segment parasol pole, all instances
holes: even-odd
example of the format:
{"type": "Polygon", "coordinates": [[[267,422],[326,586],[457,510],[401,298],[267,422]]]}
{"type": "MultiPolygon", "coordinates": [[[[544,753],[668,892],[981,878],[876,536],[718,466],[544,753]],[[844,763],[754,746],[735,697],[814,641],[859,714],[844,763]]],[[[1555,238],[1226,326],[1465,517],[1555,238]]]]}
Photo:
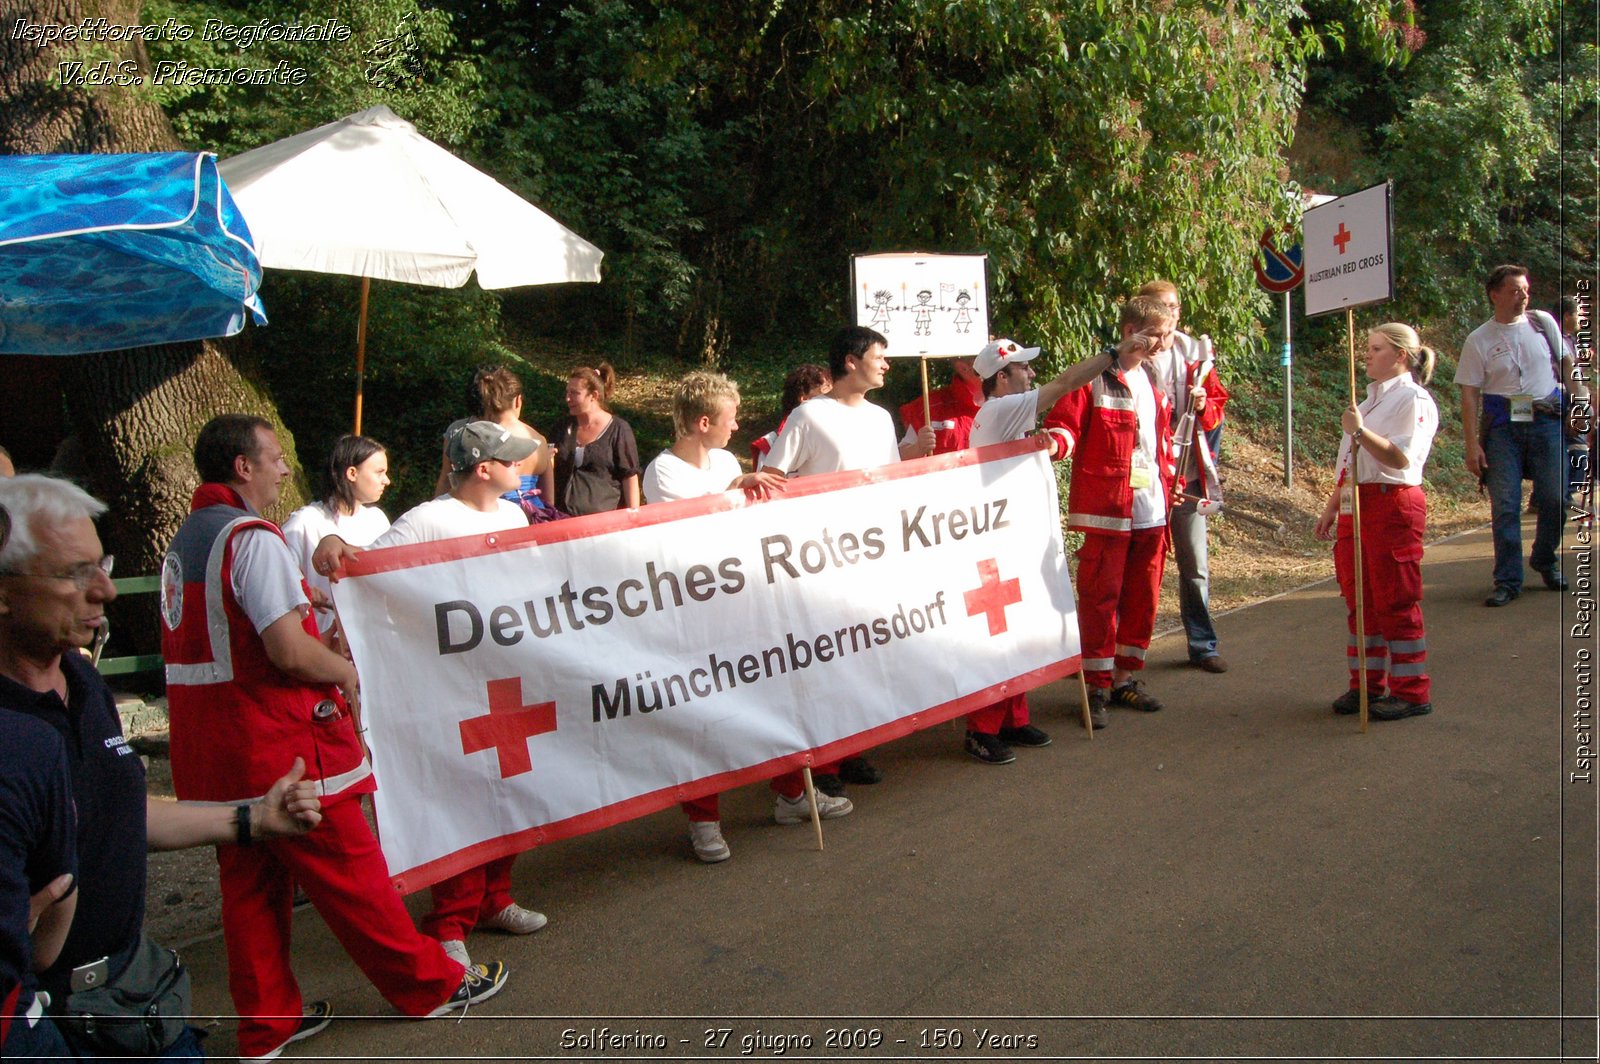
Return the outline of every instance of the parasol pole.
{"type": "MultiPolygon", "coordinates": [[[[1367,651],[1364,615],[1364,570],[1361,527],[1361,512],[1357,475],[1359,440],[1353,436],[1351,440],[1349,474],[1352,510],[1354,604],[1359,691],[1360,731],[1365,734],[1368,729],[1368,695],[1366,683],[1367,651]]],[[[1353,321],[1353,309],[1346,308],[1349,392],[1351,406],[1357,403],[1357,384],[1353,321]]]]}
{"type": "Polygon", "coordinates": [[[357,374],[356,385],[353,434],[360,435],[362,430],[364,368],[368,306],[370,287],[370,278],[363,276],[361,289],[357,336],[356,370],[357,374]]]}

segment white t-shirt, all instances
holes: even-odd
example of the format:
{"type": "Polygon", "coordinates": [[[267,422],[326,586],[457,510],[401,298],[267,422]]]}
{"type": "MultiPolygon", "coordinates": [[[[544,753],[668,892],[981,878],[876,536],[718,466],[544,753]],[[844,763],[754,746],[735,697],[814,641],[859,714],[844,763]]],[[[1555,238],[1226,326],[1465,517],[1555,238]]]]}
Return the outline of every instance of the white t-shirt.
{"type": "MultiPolygon", "coordinates": [[[[326,577],[314,571],[311,563],[316,547],[326,535],[336,534],[352,546],[365,547],[389,528],[391,524],[383,511],[374,506],[361,506],[351,515],[339,514],[329,509],[325,503],[317,501],[296,511],[282,524],[282,530],[307,582],[332,599],[331,584],[326,577]]],[[[334,619],[333,610],[318,608],[319,630],[327,632],[334,619]]]]}
{"type": "Polygon", "coordinates": [[[689,463],[669,450],[665,450],[648,465],[643,475],[642,492],[645,503],[655,503],[700,497],[725,491],[742,473],[738,460],[726,449],[712,449],[707,454],[708,468],[702,469],[689,463]]]}
{"type": "MultiPolygon", "coordinates": [[[[1403,372],[1389,381],[1369,383],[1365,400],[1358,407],[1368,430],[1389,440],[1407,455],[1410,464],[1404,469],[1391,469],[1363,450],[1356,465],[1358,483],[1386,483],[1404,485],[1421,485],[1424,467],[1438,424],[1438,414],[1435,401],[1426,388],[1416,382],[1410,372],[1403,372]]],[[[1347,433],[1342,438],[1335,471],[1342,474],[1347,468],[1353,440],[1347,433]]]]}
{"type": "Polygon", "coordinates": [[[871,469],[899,461],[899,453],[891,415],[881,407],[866,401],[848,406],[824,395],[804,402],[791,413],[763,465],[764,469],[779,470],[792,477],[796,477],[851,470],[871,469]]]}
{"type": "Polygon", "coordinates": [[[496,498],[496,510],[481,511],[469,506],[450,495],[443,495],[415,507],[400,516],[387,531],[368,545],[373,549],[426,542],[524,528],[528,525],[527,517],[518,505],[502,498],[496,498]]]}
{"type": "Polygon", "coordinates": [[[1550,347],[1539,330],[1525,315],[1508,324],[1491,319],[1473,331],[1464,343],[1454,380],[1455,384],[1478,388],[1485,394],[1501,396],[1526,395],[1542,400],[1557,387],[1550,347]]]}
{"type": "Polygon", "coordinates": [[[308,610],[310,605],[303,591],[301,571],[290,549],[280,537],[265,529],[251,528],[238,533],[234,538],[231,574],[232,589],[236,599],[258,633],[290,612],[308,610]]]}
{"type": "Polygon", "coordinates": [[[1021,439],[1036,426],[1038,418],[1038,390],[1032,389],[1024,392],[995,397],[986,400],[975,416],[971,428],[970,445],[976,447],[1021,439]]]}
{"type": "Polygon", "coordinates": [[[1135,530],[1165,525],[1167,520],[1166,498],[1159,471],[1156,428],[1157,404],[1149,374],[1139,369],[1124,374],[1134,400],[1138,432],[1132,463],[1136,468],[1142,464],[1147,470],[1150,483],[1142,488],[1135,488],[1133,495],[1132,526],[1135,530]]]}

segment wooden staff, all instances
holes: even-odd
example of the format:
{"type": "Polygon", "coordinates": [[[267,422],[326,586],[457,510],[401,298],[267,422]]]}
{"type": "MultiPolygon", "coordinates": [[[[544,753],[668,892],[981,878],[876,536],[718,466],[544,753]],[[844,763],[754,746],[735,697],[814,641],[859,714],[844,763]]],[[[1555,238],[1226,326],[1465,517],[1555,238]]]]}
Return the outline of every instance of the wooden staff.
{"type": "Polygon", "coordinates": [[[931,425],[930,389],[929,384],[927,358],[923,355],[919,360],[922,395],[922,411],[925,425],[931,425]]]}
{"type": "Polygon", "coordinates": [[[802,769],[805,791],[810,807],[811,814],[819,852],[825,849],[820,813],[813,781],[812,772],[810,766],[803,766],[802,769]]]}
{"type": "Polygon", "coordinates": [[[1088,692],[1085,678],[1081,668],[1078,677],[1080,684],[1080,691],[1083,722],[1088,737],[1092,742],[1093,732],[1093,726],[1088,692]]]}
{"type": "MultiPolygon", "coordinates": [[[[1357,462],[1360,448],[1356,437],[1351,438],[1349,477],[1352,509],[1354,606],[1356,647],[1359,684],[1359,712],[1361,733],[1368,731],[1368,695],[1366,683],[1367,653],[1364,617],[1364,571],[1361,528],[1361,515],[1357,475],[1357,462]]],[[[1353,320],[1353,309],[1346,308],[1348,371],[1350,402],[1352,406],[1357,404],[1357,383],[1353,320]]]]}

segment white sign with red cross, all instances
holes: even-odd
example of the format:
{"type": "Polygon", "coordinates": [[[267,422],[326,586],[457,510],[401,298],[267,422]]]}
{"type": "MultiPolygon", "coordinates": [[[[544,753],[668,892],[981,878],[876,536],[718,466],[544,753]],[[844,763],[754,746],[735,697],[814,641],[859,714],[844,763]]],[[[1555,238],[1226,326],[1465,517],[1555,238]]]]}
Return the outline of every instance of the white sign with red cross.
{"type": "Polygon", "coordinates": [[[1042,441],[1029,439],[864,471],[796,479],[781,497],[753,504],[738,492],[542,524],[509,532],[364,552],[335,586],[336,603],[360,673],[364,716],[380,786],[375,799],[383,847],[398,886],[409,892],[486,861],[805,766],[835,761],[1077,671],[1081,655],[1053,473],[1042,441]]]}
{"type": "Polygon", "coordinates": [[[1304,292],[1306,315],[1311,316],[1384,302],[1393,298],[1393,275],[1391,185],[1386,182],[1309,209],[1303,214],[1304,292]]]}

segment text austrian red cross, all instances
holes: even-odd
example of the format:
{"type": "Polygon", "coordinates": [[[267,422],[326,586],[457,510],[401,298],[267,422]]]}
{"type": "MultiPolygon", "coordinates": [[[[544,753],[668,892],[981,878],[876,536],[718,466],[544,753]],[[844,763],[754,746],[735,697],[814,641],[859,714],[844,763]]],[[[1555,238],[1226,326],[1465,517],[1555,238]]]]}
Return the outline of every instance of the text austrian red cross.
{"type": "Polygon", "coordinates": [[[980,587],[963,593],[969,617],[982,613],[987,615],[990,636],[1006,632],[1008,628],[1005,612],[1006,607],[1021,601],[1020,581],[1014,578],[1003,582],[999,578],[996,558],[977,563],[980,579],[980,587]]]}
{"type": "Polygon", "coordinates": [[[554,701],[524,706],[521,700],[521,678],[487,680],[489,711],[487,715],[462,721],[459,726],[464,754],[473,754],[492,747],[497,751],[501,778],[508,778],[530,771],[532,766],[527,741],[531,737],[557,729],[554,701]]]}
{"type": "Polygon", "coordinates": [[[1353,237],[1341,220],[1337,231],[1334,237],[1334,243],[1336,244],[1341,255],[1345,253],[1347,245],[1353,237]]]}

